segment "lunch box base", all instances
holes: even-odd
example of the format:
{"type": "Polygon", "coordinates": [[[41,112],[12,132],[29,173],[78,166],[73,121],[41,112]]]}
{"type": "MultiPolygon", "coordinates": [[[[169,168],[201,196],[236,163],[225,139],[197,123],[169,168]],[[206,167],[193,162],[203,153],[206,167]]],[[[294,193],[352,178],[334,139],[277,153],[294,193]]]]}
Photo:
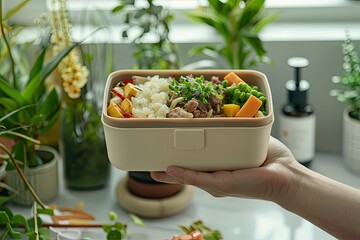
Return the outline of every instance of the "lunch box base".
{"type": "Polygon", "coordinates": [[[117,128],[104,124],[104,130],[107,146],[109,159],[114,166],[120,169],[130,171],[164,171],[169,165],[174,165],[190,169],[204,171],[227,170],[256,167],[260,166],[265,160],[267,153],[268,144],[272,123],[260,127],[216,128],[117,128]]]}

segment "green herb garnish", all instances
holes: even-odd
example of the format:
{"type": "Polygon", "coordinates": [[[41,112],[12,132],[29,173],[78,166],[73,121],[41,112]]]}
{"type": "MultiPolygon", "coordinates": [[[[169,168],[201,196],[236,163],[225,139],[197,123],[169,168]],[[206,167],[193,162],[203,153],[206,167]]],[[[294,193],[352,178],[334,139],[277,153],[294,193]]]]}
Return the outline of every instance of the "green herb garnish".
{"type": "Polygon", "coordinates": [[[169,88],[173,91],[180,97],[184,97],[184,101],[185,103],[189,101],[194,98],[202,102],[203,104],[208,105],[209,101],[211,95],[215,95],[217,98],[222,99],[222,95],[218,93],[216,85],[215,85],[210,82],[205,80],[204,76],[201,76],[194,78],[190,76],[185,77],[181,76],[179,80],[173,79],[169,86],[169,88]]]}

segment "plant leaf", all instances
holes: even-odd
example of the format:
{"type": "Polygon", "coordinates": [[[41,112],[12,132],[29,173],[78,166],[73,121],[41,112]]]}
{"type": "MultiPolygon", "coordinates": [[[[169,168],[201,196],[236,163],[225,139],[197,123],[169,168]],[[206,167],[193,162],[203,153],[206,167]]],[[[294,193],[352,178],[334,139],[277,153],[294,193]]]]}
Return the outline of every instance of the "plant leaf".
{"type": "MultiPolygon", "coordinates": [[[[3,105],[4,106],[4,110],[6,109],[10,111],[13,109],[16,109],[18,105],[17,104],[13,99],[2,97],[4,98],[0,98],[0,105],[3,105]]],[[[2,109],[0,109],[0,114],[2,115],[0,116],[4,116],[4,114],[1,114],[2,113],[3,113],[2,109]]]]}
{"type": "Polygon", "coordinates": [[[82,40],[82,41],[75,43],[59,52],[58,55],[53,58],[48,62],[45,65],[41,70],[40,79],[42,81],[54,70],[64,57],[75,48],[79,46],[81,44],[87,39],[89,38],[96,33],[96,32],[105,27],[99,27],[93,31],[82,40]]]}
{"type": "Polygon", "coordinates": [[[29,81],[30,81],[35,78],[36,75],[39,74],[43,65],[43,64],[47,50],[47,49],[48,48],[44,47],[41,52],[34,65],[31,70],[29,77],[29,81]]]}
{"type": "Polygon", "coordinates": [[[0,222],[1,226],[3,224],[10,223],[10,219],[8,215],[5,211],[1,210],[0,213],[0,222]]]}
{"type": "Polygon", "coordinates": [[[270,15],[272,16],[265,17],[259,20],[252,28],[252,32],[256,33],[257,34],[267,25],[270,23],[275,21],[281,15],[278,13],[274,14],[270,15]]]}
{"type": "Polygon", "coordinates": [[[10,237],[14,239],[22,239],[22,234],[20,232],[16,231],[12,228],[10,224],[6,224],[7,228],[8,228],[10,237]]]}
{"type": "Polygon", "coordinates": [[[0,122],[4,121],[6,119],[12,115],[23,110],[24,109],[35,106],[36,105],[31,104],[33,105],[27,105],[16,109],[10,112],[4,116],[0,118],[0,122]]]}
{"type": "Polygon", "coordinates": [[[110,231],[107,235],[107,239],[110,240],[117,240],[122,239],[122,235],[120,231],[116,230],[114,230],[110,231]]]}
{"type": "Polygon", "coordinates": [[[206,24],[212,27],[216,25],[216,23],[213,19],[209,17],[209,15],[203,12],[195,11],[197,12],[188,13],[187,16],[188,17],[194,21],[197,22],[206,24]]]}
{"type": "Polygon", "coordinates": [[[41,114],[45,116],[45,119],[54,114],[59,108],[59,101],[60,101],[56,90],[54,87],[48,94],[45,99],[42,103],[39,110],[39,114],[41,114]]]}
{"type": "Polygon", "coordinates": [[[135,19],[138,19],[145,15],[147,12],[148,11],[144,8],[141,9],[137,11],[136,12],[134,16],[135,19]]]}
{"type": "Polygon", "coordinates": [[[135,214],[131,213],[130,215],[129,213],[129,216],[136,225],[144,227],[143,226],[145,225],[143,221],[137,216],[135,214]]]}
{"type": "Polygon", "coordinates": [[[19,11],[28,3],[32,0],[24,0],[18,4],[7,12],[5,16],[3,17],[2,21],[7,21],[9,19],[19,11]]]}
{"type": "Polygon", "coordinates": [[[22,215],[17,214],[15,215],[11,218],[11,225],[16,226],[24,226],[27,232],[29,230],[29,226],[27,222],[27,221],[23,215],[22,215]]]}
{"type": "Polygon", "coordinates": [[[41,130],[40,128],[39,130],[39,134],[42,135],[46,133],[57,121],[59,117],[60,113],[60,111],[57,111],[56,113],[52,115],[50,119],[47,119],[47,122],[46,126],[42,126],[41,130]]]}
{"type": "Polygon", "coordinates": [[[254,19],[259,13],[263,7],[265,2],[265,0],[248,0],[250,1],[246,1],[246,4],[243,12],[237,27],[238,31],[240,31],[246,27],[250,23],[254,21],[254,19]]]}
{"type": "Polygon", "coordinates": [[[21,94],[23,95],[21,96],[28,98],[29,100],[32,99],[34,103],[37,103],[36,96],[41,96],[45,90],[44,87],[43,82],[46,78],[57,66],[66,55],[72,50],[80,44],[81,43],[75,43],[70,46],[66,48],[59,52],[56,56],[51,59],[42,67],[41,71],[37,74],[31,79],[29,79],[29,83],[26,87],[21,94]]]}
{"type": "Polygon", "coordinates": [[[214,45],[205,45],[203,46],[196,46],[190,49],[188,53],[190,56],[201,53],[202,54],[204,54],[204,52],[209,51],[216,53],[216,46],[214,45]]]}
{"type": "Polygon", "coordinates": [[[42,208],[38,208],[37,211],[38,214],[43,214],[51,216],[55,215],[54,214],[54,210],[50,208],[44,208],[46,209],[42,208]]]}
{"type": "Polygon", "coordinates": [[[126,6],[120,5],[118,6],[116,6],[116,7],[112,9],[112,13],[115,13],[120,11],[126,6]]]}
{"type": "Polygon", "coordinates": [[[244,33],[244,37],[246,40],[250,45],[256,52],[259,57],[261,57],[265,55],[266,53],[266,51],[264,47],[263,48],[263,44],[259,37],[256,35],[248,33],[244,33]]]}
{"type": "Polygon", "coordinates": [[[13,198],[13,195],[9,195],[11,196],[5,196],[7,197],[1,196],[0,197],[0,205],[3,205],[8,202],[13,198]]]}
{"type": "Polygon", "coordinates": [[[9,97],[13,100],[19,105],[17,106],[22,106],[30,103],[29,102],[26,98],[25,98],[16,90],[10,86],[8,84],[4,79],[0,78],[0,94],[5,95],[9,97]]]}
{"type": "Polygon", "coordinates": [[[208,0],[208,2],[209,6],[213,9],[218,13],[221,15],[222,15],[223,10],[226,5],[222,2],[218,0],[208,0]]]}
{"type": "Polygon", "coordinates": [[[8,208],[2,207],[2,208],[0,211],[0,224],[2,225],[4,224],[8,230],[9,231],[9,235],[14,239],[21,239],[22,237],[21,233],[19,232],[14,231],[10,223],[12,221],[9,219],[13,217],[12,213],[8,208]]]}

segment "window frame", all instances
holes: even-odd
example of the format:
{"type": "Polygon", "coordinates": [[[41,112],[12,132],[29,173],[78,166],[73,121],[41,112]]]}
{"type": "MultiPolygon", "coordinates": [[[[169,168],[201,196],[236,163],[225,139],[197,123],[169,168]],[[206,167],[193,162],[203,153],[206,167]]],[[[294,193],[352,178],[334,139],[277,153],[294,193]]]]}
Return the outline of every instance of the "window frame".
{"type": "MultiPolygon", "coordinates": [[[[278,13],[279,17],[276,21],[265,28],[263,33],[264,39],[277,40],[295,40],[303,34],[302,40],[313,38],[318,39],[326,38],[326,33],[332,32],[330,40],[343,38],[345,31],[349,31],[354,39],[360,39],[360,1],[349,0],[266,0],[266,9],[269,14],[278,13]],[[299,29],[298,35],[291,36],[291,29],[299,29]],[[320,29],[319,33],[316,33],[316,29],[320,29]],[[281,36],[277,39],[273,36],[281,36]]],[[[84,5],[91,14],[92,10],[95,13],[98,9],[105,10],[108,20],[110,28],[119,30],[120,26],[117,24],[121,18],[120,14],[112,14],[111,10],[118,2],[118,0],[68,0],[68,9],[71,15],[75,16],[83,10],[84,5]],[[99,8],[91,7],[96,3],[100,3],[99,8]]],[[[182,28],[195,25],[184,16],[184,12],[192,10],[194,6],[200,2],[206,2],[206,0],[157,0],[160,2],[172,2],[171,8],[175,16],[172,28],[172,32],[182,28]]],[[[33,25],[34,19],[46,11],[49,0],[32,0],[25,7],[26,14],[18,13],[10,21],[21,24],[33,25]]],[[[22,0],[13,0],[11,1],[3,1],[5,11],[22,0]]],[[[75,27],[78,23],[75,17],[72,23],[75,27]]],[[[120,41],[117,35],[115,42],[120,41]]],[[[182,42],[188,41],[188,39],[183,39],[182,42]]],[[[202,41],[202,39],[198,39],[194,41],[202,41]]],[[[202,30],[207,31],[203,27],[202,30]]]]}

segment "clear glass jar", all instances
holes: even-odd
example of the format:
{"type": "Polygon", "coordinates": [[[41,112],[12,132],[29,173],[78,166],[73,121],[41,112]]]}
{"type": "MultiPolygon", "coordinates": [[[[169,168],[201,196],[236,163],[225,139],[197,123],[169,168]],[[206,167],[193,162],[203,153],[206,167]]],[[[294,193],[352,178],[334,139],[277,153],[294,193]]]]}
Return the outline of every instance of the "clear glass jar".
{"type": "Polygon", "coordinates": [[[59,148],[63,161],[64,178],[66,187],[70,189],[83,190],[89,190],[102,188],[106,186],[110,176],[110,163],[108,159],[104,135],[99,111],[97,109],[95,101],[80,97],[79,99],[67,99],[64,101],[60,119],[60,131],[59,148]]]}

